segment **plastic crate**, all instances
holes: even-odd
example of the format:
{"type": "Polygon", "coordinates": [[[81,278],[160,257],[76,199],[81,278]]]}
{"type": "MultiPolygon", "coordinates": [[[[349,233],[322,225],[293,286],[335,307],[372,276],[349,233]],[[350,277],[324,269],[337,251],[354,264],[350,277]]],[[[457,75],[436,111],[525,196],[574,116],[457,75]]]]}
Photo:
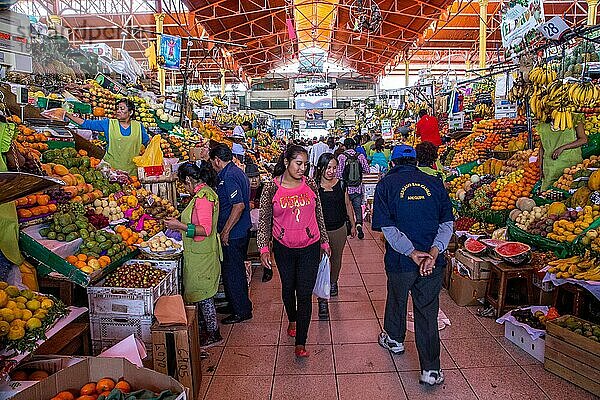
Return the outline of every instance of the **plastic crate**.
{"type": "Polygon", "coordinates": [[[160,296],[176,294],[179,292],[179,264],[177,260],[131,260],[123,264],[128,265],[134,263],[149,263],[153,266],[168,272],[157,286],[150,288],[103,287],[105,279],[96,286],[89,286],[87,289],[90,315],[132,315],[139,316],[148,315],[153,316],[154,304],[160,296]]]}
{"type": "Polygon", "coordinates": [[[100,315],[90,315],[90,329],[92,342],[100,343],[102,348],[110,347],[112,342],[113,345],[124,339],[132,334],[137,338],[146,344],[152,344],[151,329],[153,319],[153,315],[143,316],[135,316],[119,315],[104,314],[100,315]]]}
{"type": "Polygon", "coordinates": [[[533,280],[532,278],[533,285],[545,292],[549,292],[553,291],[555,287],[553,283],[551,282],[543,282],[543,278],[542,278],[536,274],[533,274],[533,280]]]}

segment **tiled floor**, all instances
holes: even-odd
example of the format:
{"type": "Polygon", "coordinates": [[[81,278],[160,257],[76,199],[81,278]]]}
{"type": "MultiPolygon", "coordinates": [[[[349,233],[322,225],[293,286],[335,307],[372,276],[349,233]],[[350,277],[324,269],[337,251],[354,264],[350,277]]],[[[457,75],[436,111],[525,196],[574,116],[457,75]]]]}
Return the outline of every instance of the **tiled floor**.
{"type": "Polygon", "coordinates": [[[277,274],[271,282],[262,284],[260,272],[253,279],[251,290],[255,316],[252,321],[221,329],[226,340],[223,346],[210,349],[211,356],[202,362],[203,376],[200,400],[292,400],[297,399],[320,400],[354,400],[415,399],[425,397],[429,399],[491,399],[553,399],[593,399],[592,395],[545,371],[542,364],[504,338],[504,329],[493,320],[476,316],[476,307],[458,307],[444,290],[440,299],[441,307],[453,324],[440,332],[442,342],[441,359],[446,379],[443,385],[431,388],[418,385],[419,364],[412,332],[407,333],[405,354],[393,356],[377,344],[377,336],[381,329],[385,305],[386,279],[383,268],[383,246],[378,235],[367,231],[365,240],[351,239],[344,253],[339,296],[330,301],[331,321],[319,322],[315,303],[307,348],[312,353],[308,359],[298,360],[293,353],[293,340],[286,335],[287,323],[279,291],[280,285],[277,274]]]}

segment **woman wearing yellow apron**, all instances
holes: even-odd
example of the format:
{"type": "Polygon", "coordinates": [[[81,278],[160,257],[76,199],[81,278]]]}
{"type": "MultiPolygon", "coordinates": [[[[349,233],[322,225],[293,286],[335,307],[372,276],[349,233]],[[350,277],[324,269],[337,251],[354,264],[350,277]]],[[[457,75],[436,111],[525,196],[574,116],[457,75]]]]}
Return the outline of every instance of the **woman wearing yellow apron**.
{"type": "MultiPolygon", "coordinates": [[[[0,281],[6,281],[10,270],[15,265],[21,265],[23,258],[19,248],[18,240],[19,238],[19,228],[15,202],[0,204],[0,281]]],[[[0,172],[6,172],[8,169],[5,159],[5,155],[10,149],[9,141],[2,140],[2,136],[7,134],[8,124],[0,123],[0,146],[4,146],[1,144],[6,142],[9,146],[0,148],[0,172]]]]}
{"type": "Polygon", "coordinates": [[[70,113],[66,113],[66,117],[82,127],[83,129],[104,132],[107,142],[106,153],[103,160],[110,164],[112,168],[124,171],[134,176],[137,176],[137,167],[133,161],[133,157],[138,156],[143,145],[146,146],[150,139],[144,126],[140,123],[131,119],[135,113],[135,104],[131,101],[125,98],[118,101],[115,114],[116,119],[87,120],[77,117],[70,113]]]}
{"type": "Polygon", "coordinates": [[[217,225],[219,208],[218,197],[212,188],[216,187],[217,175],[208,162],[203,161],[198,167],[195,163],[189,162],[181,165],[178,172],[178,178],[185,185],[186,189],[193,197],[181,216],[181,221],[173,218],[165,220],[165,226],[170,229],[182,231],[184,246],[184,259],[183,274],[184,296],[185,301],[189,303],[196,303],[206,326],[207,337],[201,344],[205,346],[214,345],[222,341],[217,321],[217,316],[213,298],[218,288],[220,272],[220,262],[222,258],[221,247],[217,230],[217,225]]]}
{"type": "Polygon", "coordinates": [[[573,127],[560,131],[554,130],[551,121],[537,124],[537,131],[540,137],[541,142],[540,153],[540,158],[542,162],[542,182],[541,191],[545,191],[560,178],[565,168],[569,168],[582,162],[583,161],[581,148],[588,140],[584,128],[584,116],[581,114],[573,114],[573,127]]]}

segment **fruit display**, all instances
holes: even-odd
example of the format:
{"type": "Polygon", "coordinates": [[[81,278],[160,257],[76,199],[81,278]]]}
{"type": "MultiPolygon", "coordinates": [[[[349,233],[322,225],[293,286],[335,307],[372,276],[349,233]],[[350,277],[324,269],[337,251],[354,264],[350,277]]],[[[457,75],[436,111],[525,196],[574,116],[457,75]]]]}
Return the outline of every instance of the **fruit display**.
{"type": "Polygon", "coordinates": [[[105,255],[104,256],[94,257],[88,257],[86,254],[80,253],[79,254],[66,257],[67,262],[74,266],[83,272],[89,274],[94,272],[107,266],[111,263],[111,258],[105,255]]]}
{"type": "MultiPolygon", "coordinates": [[[[600,158],[595,155],[587,159],[583,160],[583,162],[573,166],[564,169],[563,173],[559,179],[555,182],[553,186],[562,190],[568,191],[574,187],[575,180],[581,178],[589,178],[596,168],[600,168],[600,158]]],[[[585,186],[590,179],[580,179],[579,181],[584,183],[585,186]]]]}
{"type": "Polygon", "coordinates": [[[161,232],[150,239],[146,241],[140,242],[139,245],[144,251],[151,253],[171,253],[179,251],[183,248],[182,244],[168,237],[161,232]]]}
{"type": "Polygon", "coordinates": [[[600,265],[595,258],[593,258],[588,254],[581,256],[574,256],[569,258],[552,261],[548,263],[549,268],[547,272],[555,275],[557,279],[572,279],[590,281],[600,281],[600,265]]]}
{"type": "Polygon", "coordinates": [[[455,231],[468,231],[476,222],[477,224],[477,220],[471,217],[468,217],[462,216],[458,218],[457,218],[454,223],[454,227],[455,231]]]}
{"type": "Polygon", "coordinates": [[[200,135],[205,138],[220,142],[222,142],[224,137],[224,132],[220,128],[213,124],[208,122],[203,122],[198,120],[194,120],[191,127],[195,128],[200,135]]]}
{"type": "Polygon", "coordinates": [[[41,133],[32,128],[28,127],[24,124],[20,124],[16,126],[18,131],[16,138],[16,141],[26,148],[31,149],[37,150],[41,152],[48,150],[48,143],[47,145],[48,138],[52,136],[51,132],[45,131],[41,133]]]}
{"type": "Polygon", "coordinates": [[[596,342],[600,342],[600,326],[593,324],[572,316],[568,316],[563,319],[559,319],[553,322],[559,326],[567,329],[572,332],[576,333],[596,342]]]}
{"type": "Polygon", "coordinates": [[[128,204],[133,207],[134,200],[130,198],[132,197],[136,198],[137,204],[143,205],[145,212],[156,219],[161,220],[171,217],[175,218],[179,217],[179,213],[173,205],[166,199],[164,199],[155,194],[151,193],[144,189],[140,189],[135,193],[137,197],[129,196],[128,204]]]}
{"type": "Polygon", "coordinates": [[[87,239],[96,229],[88,220],[84,215],[76,215],[75,213],[68,211],[70,212],[58,212],[53,215],[49,226],[41,229],[39,233],[43,237],[52,240],[64,241],[69,242],[78,239],[78,238],[87,239]]]}
{"type": "MultiPolygon", "coordinates": [[[[88,258],[84,261],[88,261],[91,259],[98,259],[104,255],[108,257],[108,264],[113,260],[118,260],[124,257],[131,250],[120,235],[103,230],[95,230],[97,231],[90,232],[88,237],[84,238],[77,255],[84,255],[88,258]]],[[[99,268],[92,267],[94,270],[99,268]]],[[[79,268],[81,265],[75,265],[79,268]]],[[[83,271],[88,273],[88,271],[83,271]]]]}
{"type": "Polygon", "coordinates": [[[93,80],[88,80],[84,86],[83,84],[82,101],[91,105],[93,110],[93,115],[96,117],[103,117],[114,118],[116,109],[116,102],[117,98],[116,95],[109,90],[101,87],[99,83],[93,80]]]}
{"type": "Polygon", "coordinates": [[[95,382],[88,382],[79,389],[67,390],[57,393],[51,400],[96,400],[117,399],[127,398],[128,399],[137,399],[139,398],[132,393],[132,387],[130,383],[122,378],[119,381],[106,377],[95,382]]]}
{"type": "Polygon", "coordinates": [[[514,216],[510,216],[515,222],[518,227],[533,234],[541,236],[545,236],[549,233],[546,229],[552,226],[553,222],[552,219],[548,219],[548,210],[550,205],[546,204],[546,205],[533,207],[530,211],[526,210],[519,210],[514,216]],[[549,224],[546,222],[548,221],[552,222],[549,224]]]}
{"type": "Polygon", "coordinates": [[[517,152],[508,160],[503,164],[500,174],[502,176],[508,175],[513,172],[523,168],[526,164],[530,163],[530,157],[537,157],[539,150],[537,149],[530,149],[517,152]]]}
{"type": "Polygon", "coordinates": [[[546,329],[546,321],[558,318],[558,313],[555,308],[550,308],[547,314],[542,311],[536,311],[535,313],[530,309],[518,309],[511,311],[511,315],[520,323],[526,324],[535,329],[544,330],[546,329]]]}
{"type": "Polygon", "coordinates": [[[474,168],[472,172],[479,175],[490,175],[499,176],[502,169],[504,163],[502,160],[498,160],[493,158],[487,160],[475,168],[474,168]]]}
{"type": "Polygon", "coordinates": [[[548,238],[559,242],[572,242],[588,228],[594,221],[600,217],[600,206],[586,206],[580,211],[570,210],[572,211],[567,210],[560,214],[553,214],[553,206],[557,203],[553,203],[549,209],[549,219],[554,220],[552,232],[547,235],[548,238]]]}
{"type": "Polygon", "coordinates": [[[518,265],[522,264],[529,261],[531,257],[531,247],[523,243],[517,242],[507,242],[495,247],[495,251],[498,256],[504,261],[511,264],[518,265]]]}
{"type": "Polygon", "coordinates": [[[451,198],[455,200],[463,201],[466,195],[466,190],[470,189],[471,181],[471,177],[468,173],[464,175],[461,175],[454,179],[448,183],[447,189],[451,198]]]}
{"type": "Polygon", "coordinates": [[[166,271],[154,267],[149,263],[132,263],[119,267],[106,278],[103,285],[110,287],[146,288],[154,287],[160,283],[167,273],[166,271]]]}
{"type": "Polygon", "coordinates": [[[133,116],[133,119],[138,121],[147,127],[156,127],[157,125],[154,119],[154,116],[151,111],[151,106],[149,102],[144,98],[137,96],[128,96],[128,99],[135,104],[135,112],[133,116]]]}
{"type": "Polygon", "coordinates": [[[112,194],[109,198],[103,199],[96,199],[93,204],[93,210],[96,215],[101,215],[107,218],[108,223],[119,220],[124,218],[124,214],[119,205],[115,200],[111,200],[112,194]]]}
{"type": "Polygon", "coordinates": [[[465,242],[464,246],[467,251],[472,254],[476,255],[481,254],[485,252],[487,248],[487,246],[479,241],[472,238],[468,238],[465,242]]]}
{"type": "Polygon", "coordinates": [[[45,339],[45,332],[56,320],[66,315],[68,311],[63,303],[49,296],[36,293],[30,290],[20,290],[15,286],[11,286],[4,282],[0,282],[0,347],[12,351],[21,352],[32,351],[36,346],[36,342],[41,339],[45,339]]]}
{"type": "Polygon", "coordinates": [[[497,228],[497,226],[491,223],[488,223],[478,222],[474,224],[473,224],[471,228],[469,229],[469,233],[475,235],[489,235],[493,233],[497,228]]]}
{"type": "Polygon", "coordinates": [[[16,200],[15,204],[17,207],[17,214],[20,220],[26,220],[32,218],[38,218],[48,216],[56,212],[58,208],[56,202],[51,200],[50,195],[39,193],[37,194],[33,194],[16,200]]]}
{"type": "Polygon", "coordinates": [[[132,245],[137,245],[141,244],[143,240],[142,241],[141,235],[137,232],[135,232],[131,229],[123,225],[119,225],[115,227],[115,233],[121,237],[124,243],[125,243],[133,249],[132,245]]]}

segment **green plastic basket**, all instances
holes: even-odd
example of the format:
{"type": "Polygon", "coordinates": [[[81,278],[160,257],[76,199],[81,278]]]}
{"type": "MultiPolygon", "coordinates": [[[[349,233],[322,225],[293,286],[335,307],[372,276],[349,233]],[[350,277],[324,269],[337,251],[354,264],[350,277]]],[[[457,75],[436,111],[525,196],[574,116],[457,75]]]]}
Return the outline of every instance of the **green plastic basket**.
{"type": "Polygon", "coordinates": [[[560,258],[570,257],[576,253],[576,246],[571,243],[558,242],[538,235],[534,235],[518,227],[514,221],[508,219],[507,224],[507,229],[508,239],[512,241],[516,241],[530,245],[544,251],[552,251],[560,258]]]}

